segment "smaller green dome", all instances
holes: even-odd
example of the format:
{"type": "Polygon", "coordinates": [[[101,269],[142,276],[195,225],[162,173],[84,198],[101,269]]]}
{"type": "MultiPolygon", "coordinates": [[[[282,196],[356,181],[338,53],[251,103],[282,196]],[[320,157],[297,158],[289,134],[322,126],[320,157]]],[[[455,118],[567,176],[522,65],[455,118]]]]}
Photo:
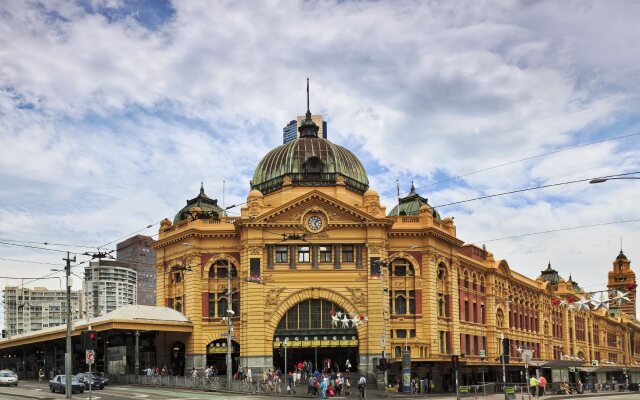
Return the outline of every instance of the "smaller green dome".
{"type": "Polygon", "coordinates": [[[197,219],[215,219],[222,216],[226,216],[226,212],[218,206],[216,199],[212,199],[207,196],[204,191],[203,184],[201,184],[200,192],[196,197],[190,200],[187,200],[187,205],[180,210],[176,215],[173,222],[174,224],[180,221],[188,219],[190,217],[197,219]]]}
{"type": "Polygon", "coordinates": [[[615,258],[618,260],[627,260],[627,258],[625,254],[623,252],[621,248],[619,255],[615,258]]]}
{"type": "MultiPolygon", "coordinates": [[[[410,192],[406,197],[400,198],[399,203],[400,210],[399,215],[404,216],[418,216],[420,208],[424,205],[431,207],[428,203],[428,199],[421,196],[416,193],[415,188],[413,182],[412,183],[410,192]]],[[[398,216],[398,204],[389,212],[388,216],[398,216]]],[[[440,214],[433,208],[432,216],[438,220],[442,220],[440,214]]]]}
{"type": "Polygon", "coordinates": [[[557,271],[551,267],[550,261],[548,265],[545,270],[541,271],[541,277],[542,281],[546,281],[549,282],[554,285],[558,285],[560,281],[560,277],[557,271]]]}

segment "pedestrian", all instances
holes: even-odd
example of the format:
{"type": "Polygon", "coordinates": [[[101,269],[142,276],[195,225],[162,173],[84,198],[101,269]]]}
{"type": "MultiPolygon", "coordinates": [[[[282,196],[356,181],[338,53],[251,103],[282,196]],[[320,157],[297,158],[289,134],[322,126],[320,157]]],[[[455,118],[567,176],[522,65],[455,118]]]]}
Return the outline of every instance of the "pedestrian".
{"type": "Polygon", "coordinates": [[[246,376],[247,374],[246,378],[247,382],[252,383],[252,371],[250,367],[247,367],[247,371],[246,376]]]}
{"type": "Polygon", "coordinates": [[[39,382],[42,383],[44,381],[45,375],[44,371],[41,367],[39,370],[38,376],[39,374],[39,382]]]}
{"type": "Polygon", "coordinates": [[[359,399],[366,399],[366,380],[364,376],[362,375],[360,378],[358,383],[359,399]]]}
{"type": "Polygon", "coordinates": [[[425,376],[423,385],[425,393],[429,392],[429,380],[428,376],[425,376]]]}
{"type": "Polygon", "coordinates": [[[325,399],[326,397],[328,384],[327,386],[327,379],[322,379],[320,386],[320,398],[325,399]]]}
{"type": "Polygon", "coordinates": [[[540,376],[539,381],[539,396],[544,396],[545,392],[546,384],[547,386],[547,381],[545,377],[544,376],[540,376]]]}
{"type": "Polygon", "coordinates": [[[535,397],[536,396],[538,383],[537,379],[533,376],[531,376],[529,380],[529,382],[530,394],[535,397]]]}
{"type": "Polygon", "coordinates": [[[287,376],[286,382],[287,384],[287,393],[290,394],[293,392],[294,396],[296,394],[295,387],[295,382],[293,373],[290,371],[287,376]]]}

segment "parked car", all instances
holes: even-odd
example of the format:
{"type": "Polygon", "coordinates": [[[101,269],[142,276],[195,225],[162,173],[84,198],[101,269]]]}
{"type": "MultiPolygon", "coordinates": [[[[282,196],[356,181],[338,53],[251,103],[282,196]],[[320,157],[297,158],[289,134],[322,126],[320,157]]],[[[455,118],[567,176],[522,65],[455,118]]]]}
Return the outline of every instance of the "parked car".
{"type": "Polygon", "coordinates": [[[16,374],[9,370],[4,370],[0,371],[0,385],[12,386],[18,386],[18,378],[16,374]]]}
{"type": "Polygon", "coordinates": [[[107,386],[109,381],[109,380],[106,375],[102,372],[92,372],[93,375],[97,378],[101,379],[104,386],[107,386]]]}
{"type": "MultiPolygon", "coordinates": [[[[66,393],[66,382],[65,375],[58,375],[49,381],[50,392],[55,393],[57,390],[61,393],[66,393]]],[[[79,382],[76,378],[72,376],[72,393],[77,392],[84,393],[85,387],[84,383],[79,382]]]]}
{"type": "Polygon", "coordinates": [[[84,383],[86,389],[89,389],[89,385],[91,385],[91,389],[104,389],[104,385],[101,379],[89,373],[80,373],[75,375],[75,377],[79,382],[84,383]]]}

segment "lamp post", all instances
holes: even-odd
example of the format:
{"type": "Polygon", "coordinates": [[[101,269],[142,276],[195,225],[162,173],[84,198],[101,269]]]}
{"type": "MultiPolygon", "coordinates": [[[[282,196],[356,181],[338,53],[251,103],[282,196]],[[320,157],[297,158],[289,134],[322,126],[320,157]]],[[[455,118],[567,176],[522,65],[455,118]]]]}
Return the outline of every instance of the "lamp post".
{"type": "MultiPolygon", "coordinates": [[[[382,334],[380,339],[382,351],[382,358],[385,359],[386,351],[386,306],[385,295],[384,272],[390,260],[396,255],[404,251],[421,247],[417,245],[414,245],[394,253],[386,258],[375,261],[376,265],[380,268],[381,290],[381,302],[382,324],[382,334]]],[[[384,377],[385,397],[388,397],[388,369],[387,371],[388,364],[385,364],[384,377]]]]}

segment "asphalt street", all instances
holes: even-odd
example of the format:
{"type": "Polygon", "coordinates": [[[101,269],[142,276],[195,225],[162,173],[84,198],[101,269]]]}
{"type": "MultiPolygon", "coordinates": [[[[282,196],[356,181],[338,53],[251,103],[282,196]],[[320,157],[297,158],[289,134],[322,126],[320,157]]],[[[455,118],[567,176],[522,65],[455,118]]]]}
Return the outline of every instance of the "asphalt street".
{"type": "MultiPolygon", "coordinates": [[[[174,390],[167,388],[139,387],[122,385],[109,385],[103,390],[94,390],[91,397],[92,400],[121,400],[125,399],[166,400],[199,400],[204,399],[225,400],[229,399],[238,400],[250,399],[255,397],[192,391],[174,390]]],[[[43,383],[31,382],[21,382],[17,388],[13,387],[0,387],[0,400],[13,400],[21,398],[28,398],[44,400],[59,399],[64,399],[65,395],[58,393],[50,393],[48,385],[43,383]]],[[[81,394],[73,394],[71,398],[85,400],[90,398],[88,390],[81,394]]]]}

